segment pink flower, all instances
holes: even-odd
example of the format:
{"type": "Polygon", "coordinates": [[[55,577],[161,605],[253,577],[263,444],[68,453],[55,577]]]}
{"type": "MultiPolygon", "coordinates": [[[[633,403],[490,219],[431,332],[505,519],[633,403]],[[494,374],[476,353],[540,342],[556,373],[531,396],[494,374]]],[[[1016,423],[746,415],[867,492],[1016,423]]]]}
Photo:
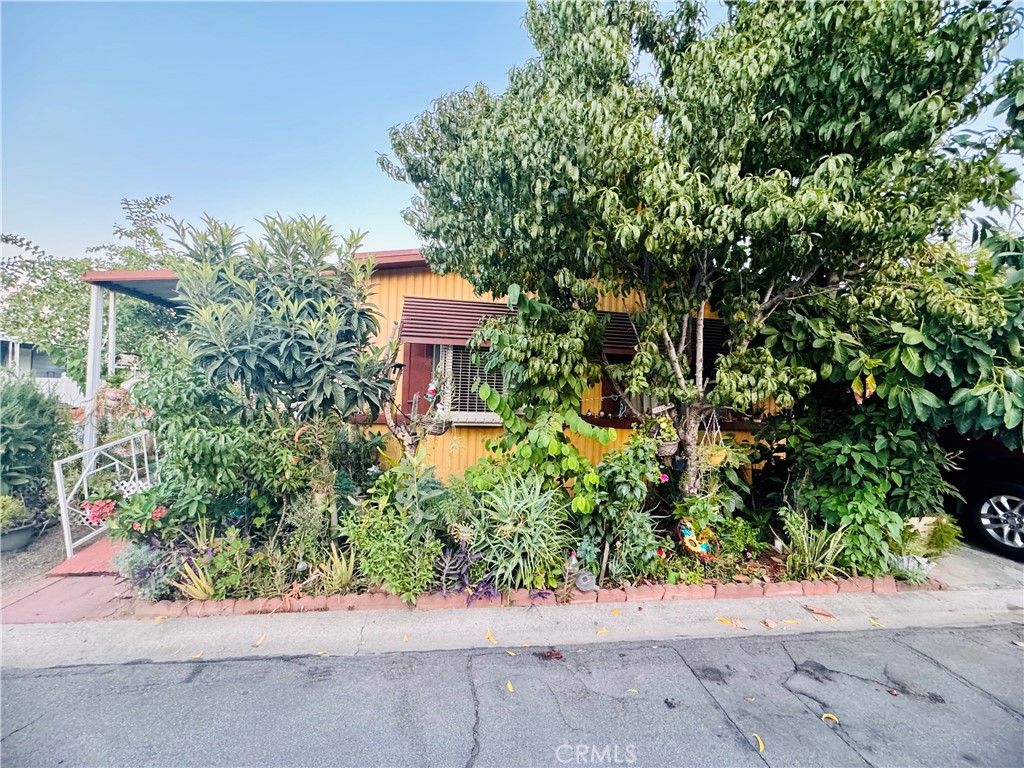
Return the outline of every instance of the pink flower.
{"type": "Polygon", "coordinates": [[[164,506],[159,506],[155,508],[151,515],[151,520],[158,521],[167,515],[168,511],[164,506]]]}
{"type": "Polygon", "coordinates": [[[141,524],[140,522],[137,522],[133,523],[133,529],[138,532],[140,532],[142,528],[141,524]]]}
{"type": "Polygon", "coordinates": [[[669,475],[665,473],[661,473],[660,476],[660,482],[667,482],[669,479],[669,475]]]}

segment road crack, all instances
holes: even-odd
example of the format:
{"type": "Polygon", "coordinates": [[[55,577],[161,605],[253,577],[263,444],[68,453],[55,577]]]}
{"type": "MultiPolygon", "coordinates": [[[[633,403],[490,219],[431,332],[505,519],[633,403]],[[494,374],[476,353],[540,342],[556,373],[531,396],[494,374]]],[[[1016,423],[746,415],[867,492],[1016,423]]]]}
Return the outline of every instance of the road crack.
{"type": "Polygon", "coordinates": [[[480,704],[479,697],[473,673],[473,654],[467,658],[467,673],[473,706],[473,715],[472,742],[470,754],[464,768],[473,768],[480,753],[480,704]]]}

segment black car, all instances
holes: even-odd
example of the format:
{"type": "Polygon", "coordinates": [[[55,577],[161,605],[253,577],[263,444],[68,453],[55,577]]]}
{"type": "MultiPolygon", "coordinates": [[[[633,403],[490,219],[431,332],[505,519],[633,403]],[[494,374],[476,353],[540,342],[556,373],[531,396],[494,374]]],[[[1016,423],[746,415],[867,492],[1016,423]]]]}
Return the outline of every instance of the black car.
{"type": "Polygon", "coordinates": [[[958,454],[955,462],[958,468],[949,478],[963,496],[963,501],[951,500],[951,506],[966,534],[980,545],[998,553],[1019,561],[1024,561],[1024,452],[1011,450],[996,439],[971,439],[957,437],[947,441],[947,448],[958,454]]]}

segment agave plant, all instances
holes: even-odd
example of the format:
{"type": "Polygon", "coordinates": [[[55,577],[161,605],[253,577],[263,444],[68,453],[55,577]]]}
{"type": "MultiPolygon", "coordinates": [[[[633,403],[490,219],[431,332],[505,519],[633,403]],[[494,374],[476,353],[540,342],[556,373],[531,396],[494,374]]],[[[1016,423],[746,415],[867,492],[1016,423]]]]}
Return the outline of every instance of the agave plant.
{"type": "Polygon", "coordinates": [[[494,574],[494,586],[500,590],[522,587],[538,589],[556,585],[564,563],[565,554],[571,543],[568,523],[569,509],[568,500],[561,489],[545,489],[541,478],[538,474],[510,475],[503,476],[495,487],[483,493],[475,547],[487,564],[487,570],[494,574]]]}
{"type": "Polygon", "coordinates": [[[812,525],[806,512],[802,509],[783,508],[780,513],[789,543],[786,547],[786,575],[793,580],[834,580],[848,575],[836,564],[846,547],[843,538],[846,528],[842,526],[834,531],[829,529],[827,525],[817,528],[812,525]]]}

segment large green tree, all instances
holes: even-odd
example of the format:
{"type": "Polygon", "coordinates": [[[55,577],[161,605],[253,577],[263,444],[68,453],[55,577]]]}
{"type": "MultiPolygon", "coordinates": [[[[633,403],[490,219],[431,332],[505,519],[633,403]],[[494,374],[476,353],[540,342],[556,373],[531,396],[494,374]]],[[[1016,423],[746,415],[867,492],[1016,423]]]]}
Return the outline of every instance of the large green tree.
{"type": "MultiPolygon", "coordinates": [[[[424,115],[391,133],[394,158],[381,158],[386,171],[417,189],[407,220],[425,242],[424,256],[435,270],[461,273],[480,291],[503,295],[513,283],[560,311],[594,310],[599,294],[639,296],[637,355],[628,367],[602,366],[631,393],[675,404],[683,452],[691,458],[684,486],[695,491],[700,421],[716,405],[749,410],[770,399],[785,408],[803,395],[816,373],[753,342],[774,312],[809,293],[840,291],[853,277],[910,255],[935,233],[959,226],[971,204],[1006,207],[1017,177],[999,158],[1012,141],[1010,131],[994,131],[966,144],[953,141],[963,126],[1011,90],[1019,68],[1000,68],[1000,53],[1021,23],[1010,1],[826,0],[810,3],[741,0],[731,4],[728,22],[705,31],[701,5],[683,1],[667,14],[650,2],[530,3],[525,22],[539,56],[511,72],[506,92],[494,95],[482,86],[441,98],[424,115]],[[704,317],[711,307],[726,321],[732,339],[712,378],[705,373],[704,317]]],[[[531,324],[544,333],[544,315],[531,324]]]]}
{"type": "MultiPolygon", "coordinates": [[[[70,376],[83,383],[89,308],[89,286],[81,280],[84,271],[108,269],[139,269],[173,267],[174,255],[163,234],[168,218],[162,209],[171,200],[168,195],[137,200],[121,200],[125,221],[114,225],[114,242],[87,249],[87,255],[80,257],[64,257],[52,255],[25,238],[11,234],[3,234],[3,244],[18,250],[18,255],[3,258],[0,274],[0,332],[44,349],[58,364],[66,366],[70,376]]],[[[117,346],[120,351],[138,354],[148,339],[170,335],[174,326],[174,315],[169,310],[129,297],[120,297],[116,307],[118,327],[117,346]]]]}

